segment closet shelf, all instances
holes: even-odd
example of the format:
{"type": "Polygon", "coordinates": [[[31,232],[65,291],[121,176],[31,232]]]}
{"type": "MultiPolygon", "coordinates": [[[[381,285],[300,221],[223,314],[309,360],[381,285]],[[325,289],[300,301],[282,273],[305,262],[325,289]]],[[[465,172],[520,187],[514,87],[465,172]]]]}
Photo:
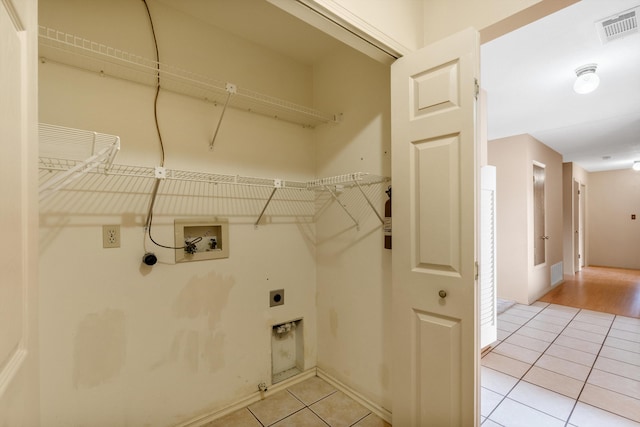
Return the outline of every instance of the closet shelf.
{"type": "MultiPolygon", "coordinates": [[[[149,86],[156,87],[158,74],[159,75],[161,88],[217,104],[224,104],[229,96],[228,83],[213,79],[133,54],[76,36],[42,26],[39,26],[39,54],[42,62],[51,61],[149,86]]],[[[234,85],[234,92],[227,103],[229,107],[262,115],[312,128],[320,124],[340,121],[340,115],[332,115],[290,102],[234,85]]]]}
{"type": "Polygon", "coordinates": [[[271,193],[255,224],[257,226],[277,191],[283,189],[295,189],[307,192],[328,192],[359,228],[358,222],[338,196],[345,188],[357,187],[382,223],[383,220],[361,186],[389,182],[389,178],[360,172],[356,172],[308,181],[299,181],[179,170],[143,166],[121,165],[112,163],[120,147],[120,140],[117,136],[41,123],[39,127],[40,140],[39,151],[39,170],[53,172],[40,184],[40,199],[42,200],[84,175],[88,173],[151,179],[161,179],[216,184],[237,185],[272,188],[271,193]]]}

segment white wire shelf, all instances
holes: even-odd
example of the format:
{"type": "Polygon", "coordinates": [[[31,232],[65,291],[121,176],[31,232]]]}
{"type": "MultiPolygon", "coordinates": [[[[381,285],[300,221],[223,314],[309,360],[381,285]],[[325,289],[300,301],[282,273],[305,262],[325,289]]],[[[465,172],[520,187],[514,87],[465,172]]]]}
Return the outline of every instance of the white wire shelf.
{"type": "MultiPolygon", "coordinates": [[[[100,74],[123,79],[145,85],[155,87],[159,75],[161,88],[178,93],[218,104],[225,104],[228,94],[227,83],[194,73],[133,54],[112,47],[46,27],[39,26],[39,54],[42,61],[53,61],[100,74]]],[[[312,128],[320,124],[340,121],[340,116],[324,113],[317,110],[237,86],[228,103],[229,107],[262,115],[312,128]]]]}
{"type": "MultiPolygon", "coordinates": [[[[357,187],[361,194],[382,223],[382,218],[368,196],[361,187],[391,181],[386,177],[357,172],[322,178],[304,182],[300,181],[180,170],[155,167],[113,164],[113,161],[120,147],[120,140],[117,136],[41,123],[39,127],[40,137],[40,147],[39,168],[44,174],[40,186],[40,199],[43,200],[82,176],[90,173],[152,180],[156,179],[202,183],[269,188],[271,192],[255,223],[257,227],[278,190],[291,189],[299,190],[302,194],[312,192],[328,192],[338,204],[359,228],[357,220],[339,196],[344,188],[357,187]]],[[[300,199],[308,199],[305,194],[300,199]]]]}

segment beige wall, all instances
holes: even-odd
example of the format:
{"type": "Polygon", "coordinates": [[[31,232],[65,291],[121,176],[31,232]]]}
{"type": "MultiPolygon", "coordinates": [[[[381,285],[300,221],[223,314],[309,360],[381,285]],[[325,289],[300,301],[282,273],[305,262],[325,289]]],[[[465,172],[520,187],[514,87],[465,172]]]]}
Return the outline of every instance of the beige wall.
{"type": "MultiPolygon", "coordinates": [[[[230,258],[175,265],[173,250],[159,248],[144,240],[143,226],[151,188],[149,180],[93,177],[43,203],[40,214],[41,332],[42,418],[47,426],[92,425],[168,426],[207,413],[256,393],[258,382],[271,383],[270,325],[298,318],[304,318],[305,369],[316,366],[316,254],[313,212],[298,212],[294,204],[276,203],[267,211],[266,224],[254,229],[254,223],[270,190],[234,187],[223,193],[207,185],[162,183],[152,229],[155,240],[173,246],[173,219],[217,215],[230,220],[230,258]],[[121,225],[121,249],[102,249],[102,224],[121,225]],[[285,306],[269,309],[269,290],[285,288],[285,306]],[[152,268],[140,264],[146,250],[155,252],[160,261],[152,268]]],[[[167,168],[307,181],[315,176],[314,130],[235,110],[227,110],[213,153],[207,147],[221,109],[205,102],[164,91],[159,96],[158,113],[165,146],[167,168]]],[[[159,163],[160,151],[153,121],[154,89],[45,61],[40,67],[40,114],[43,122],[119,134],[123,146],[116,163],[153,166],[159,163]]],[[[162,62],[205,73],[220,72],[214,77],[292,101],[311,103],[313,69],[201,24],[151,1],[162,62]]],[[[152,59],[153,55],[149,25],[142,1],[66,2],[41,0],[41,24],[99,40],[152,59]]]]}
{"type": "MultiPolygon", "coordinates": [[[[341,195],[342,200],[352,209],[360,224],[359,229],[336,203],[332,203],[317,217],[317,256],[318,364],[320,368],[364,395],[379,406],[391,411],[389,342],[391,330],[391,251],[383,248],[383,236],[380,221],[356,189],[350,189],[341,195]]],[[[390,176],[390,127],[389,68],[361,55],[355,55],[345,51],[324,62],[315,69],[317,101],[324,110],[344,112],[344,120],[340,125],[317,128],[317,164],[319,176],[329,176],[356,171],[364,171],[383,176],[390,176]]],[[[389,184],[379,184],[366,189],[378,212],[384,217],[385,190],[389,184]]]]}
{"type": "Polygon", "coordinates": [[[630,169],[589,173],[587,208],[588,212],[587,223],[587,234],[589,238],[588,261],[590,265],[640,269],[640,252],[637,245],[640,240],[640,174],[630,169]],[[636,220],[631,219],[632,214],[636,214],[636,220]]]}
{"type": "Polygon", "coordinates": [[[321,7],[326,8],[339,15],[360,29],[378,32],[384,38],[389,38],[393,45],[402,48],[401,52],[406,50],[412,51],[422,47],[423,29],[423,24],[421,20],[423,7],[422,2],[413,0],[397,0],[391,1],[377,0],[323,0],[311,0],[321,7]]]}
{"type": "Polygon", "coordinates": [[[559,154],[528,135],[520,135],[512,137],[489,141],[488,148],[488,163],[497,167],[497,269],[498,297],[517,301],[529,305],[550,289],[550,266],[562,261],[562,159],[559,154]],[[533,189],[531,180],[534,161],[546,166],[545,200],[546,208],[546,234],[550,236],[547,244],[546,261],[545,265],[533,267],[533,189]]]}
{"type": "Polygon", "coordinates": [[[494,0],[479,2],[464,0],[424,0],[424,45],[429,44],[443,37],[464,29],[469,26],[481,31],[481,42],[486,42],[514,30],[574,3],[579,0],[494,0]]]}

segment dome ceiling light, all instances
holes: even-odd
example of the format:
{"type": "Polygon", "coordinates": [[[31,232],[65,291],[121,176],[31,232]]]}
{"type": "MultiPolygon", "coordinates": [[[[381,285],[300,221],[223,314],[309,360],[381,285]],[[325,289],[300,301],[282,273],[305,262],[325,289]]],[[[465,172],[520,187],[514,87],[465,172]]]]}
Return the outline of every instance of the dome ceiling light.
{"type": "Polygon", "coordinates": [[[575,70],[577,78],[573,86],[574,91],[579,94],[586,94],[594,91],[598,86],[600,82],[599,76],[596,74],[597,64],[587,64],[580,67],[575,70]]]}

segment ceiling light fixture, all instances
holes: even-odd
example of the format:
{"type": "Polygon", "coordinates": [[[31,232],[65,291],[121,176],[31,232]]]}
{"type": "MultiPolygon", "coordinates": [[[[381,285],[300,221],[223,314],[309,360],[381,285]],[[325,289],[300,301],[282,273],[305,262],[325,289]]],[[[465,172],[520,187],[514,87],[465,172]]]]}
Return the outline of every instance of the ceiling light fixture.
{"type": "Polygon", "coordinates": [[[585,94],[589,93],[593,91],[599,86],[600,80],[597,74],[596,75],[597,64],[591,63],[593,64],[587,64],[583,66],[576,69],[575,71],[577,78],[573,86],[574,91],[579,94],[585,94]]]}
{"type": "Polygon", "coordinates": [[[640,171],[640,161],[634,161],[632,168],[635,171],[640,171]]]}

